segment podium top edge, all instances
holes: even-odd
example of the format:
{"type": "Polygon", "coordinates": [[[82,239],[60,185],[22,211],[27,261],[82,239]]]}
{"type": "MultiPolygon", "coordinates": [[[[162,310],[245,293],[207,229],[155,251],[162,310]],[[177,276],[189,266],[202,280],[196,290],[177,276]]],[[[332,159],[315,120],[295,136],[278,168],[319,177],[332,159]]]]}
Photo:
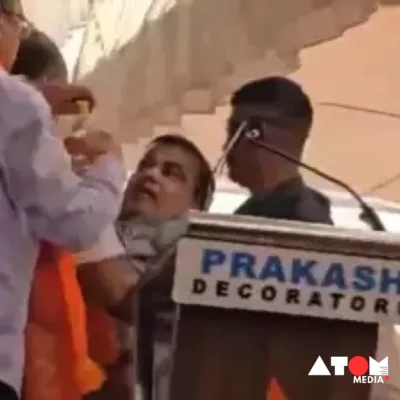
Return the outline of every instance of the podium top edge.
{"type": "Polygon", "coordinates": [[[258,244],[273,245],[280,241],[280,246],[289,246],[307,248],[311,250],[329,251],[332,247],[347,253],[355,253],[392,259],[400,259],[400,235],[388,232],[365,231],[353,229],[345,229],[321,224],[293,221],[234,215],[208,213],[195,211],[191,211],[189,215],[189,226],[188,237],[206,238],[210,240],[219,240],[230,241],[230,237],[236,242],[244,242],[248,244],[258,244]]]}

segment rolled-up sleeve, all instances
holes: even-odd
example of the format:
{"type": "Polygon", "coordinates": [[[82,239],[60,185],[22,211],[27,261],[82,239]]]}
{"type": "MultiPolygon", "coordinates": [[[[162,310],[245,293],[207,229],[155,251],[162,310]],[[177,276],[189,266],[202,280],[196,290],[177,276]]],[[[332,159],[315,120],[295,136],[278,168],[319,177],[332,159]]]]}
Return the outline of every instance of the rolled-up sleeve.
{"type": "Polygon", "coordinates": [[[18,123],[15,123],[4,148],[5,173],[11,200],[15,202],[19,210],[23,209],[27,217],[29,230],[40,239],[44,239],[76,251],[86,249],[95,243],[104,229],[112,223],[119,211],[125,179],[125,174],[122,163],[118,158],[111,155],[102,156],[83,178],[77,177],[71,169],[70,161],[65,151],[62,141],[54,136],[54,129],[50,111],[42,96],[37,93],[30,92],[27,100],[21,103],[19,109],[18,123]]]}

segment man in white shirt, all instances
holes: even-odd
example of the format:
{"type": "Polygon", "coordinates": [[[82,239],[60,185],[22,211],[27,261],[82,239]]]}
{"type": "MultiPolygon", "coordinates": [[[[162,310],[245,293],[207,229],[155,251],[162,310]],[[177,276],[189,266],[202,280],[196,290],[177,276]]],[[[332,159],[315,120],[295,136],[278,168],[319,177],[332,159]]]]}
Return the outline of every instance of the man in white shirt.
{"type": "MultiPolygon", "coordinates": [[[[157,137],[148,146],[126,188],[121,214],[113,227],[106,231],[94,247],[76,256],[82,263],[78,268],[78,275],[87,303],[109,309],[111,314],[127,323],[121,322],[117,324],[120,336],[118,341],[120,346],[118,360],[110,365],[104,366],[108,374],[108,379],[101,391],[89,395],[86,400],[96,400],[114,398],[124,400],[133,399],[133,369],[138,367],[133,350],[137,328],[141,329],[137,347],[139,351],[139,381],[143,389],[141,399],[148,399],[152,396],[153,357],[152,353],[153,347],[152,337],[158,320],[152,301],[156,298],[167,304],[168,316],[173,313],[173,306],[169,295],[170,291],[171,265],[168,261],[179,237],[186,232],[186,214],[191,209],[206,210],[211,199],[215,185],[211,168],[199,149],[182,135],[170,134],[157,137]],[[139,288],[143,289],[140,293],[140,309],[137,314],[139,288]],[[127,327],[131,324],[135,325],[132,330],[127,327]]],[[[97,361],[94,353],[90,355],[97,361]]],[[[160,362],[157,355],[156,365],[160,362]]]]}
{"type": "MultiPolygon", "coordinates": [[[[54,136],[52,114],[77,112],[76,99],[92,100],[89,91],[84,88],[54,84],[44,84],[40,89],[43,95],[31,87],[12,77],[6,72],[13,64],[21,36],[29,26],[23,14],[19,0],[0,0],[0,102],[0,319],[0,400],[14,400],[19,398],[24,360],[24,332],[29,294],[39,241],[43,239],[75,251],[83,250],[96,242],[100,234],[117,216],[120,206],[125,177],[119,147],[115,145],[110,136],[103,133],[91,134],[81,140],[87,156],[100,155],[84,176],[79,179],[71,170],[62,142],[54,136]]],[[[49,301],[51,301],[51,290],[49,290],[49,301]]]]}

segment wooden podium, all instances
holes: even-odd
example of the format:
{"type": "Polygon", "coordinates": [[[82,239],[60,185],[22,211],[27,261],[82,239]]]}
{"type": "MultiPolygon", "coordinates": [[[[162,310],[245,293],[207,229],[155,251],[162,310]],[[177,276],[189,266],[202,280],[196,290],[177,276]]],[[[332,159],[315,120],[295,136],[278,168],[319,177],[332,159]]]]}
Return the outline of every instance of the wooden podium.
{"type": "MultiPolygon", "coordinates": [[[[153,400],[368,400],[371,384],[354,383],[354,377],[347,366],[343,375],[336,375],[330,357],[348,357],[349,362],[354,356],[375,357],[377,338],[377,322],[398,322],[400,313],[400,247],[398,238],[386,233],[360,232],[300,223],[275,221],[255,218],[193,213],[188,235],[179,242],[176,260],[172,296],[176,305],[171,336],[161,344],[154,343],[159,360],[155,362],[153,400]],[[308,376],[319,356],[329,371],[327,376],[308,376]]],[[[370,371],[362,372],[361,376],[371,375],[370,371]]]]}

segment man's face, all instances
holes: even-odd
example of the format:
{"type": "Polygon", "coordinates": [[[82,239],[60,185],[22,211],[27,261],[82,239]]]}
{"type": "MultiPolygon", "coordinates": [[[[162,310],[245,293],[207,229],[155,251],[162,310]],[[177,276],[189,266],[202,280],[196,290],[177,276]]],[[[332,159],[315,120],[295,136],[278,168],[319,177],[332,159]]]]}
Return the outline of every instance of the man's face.
{"type": "Polygon", "coordinates": [[[29,25],[24,16],[20,0],[8,0],[2,8],[0,8],[0,63],[6,70],[10,70],[15,60],[20,43],[21,37],[28,33],[29,25]]]}
{"type": "MultiPolygon", "coordinates": [[[[228,120],[227,129],[227,139],[225,143],[225,148],[243,122],[247,122],[246,128],[244,129],[243,134],[253,129],[261,130],[261,140],[265,143],[284,151],[289,147],[292,136],[284,127],[285,117],[272,107],[255,105],[240,105],[234,107],[228,120]]],[[[259,148],[246,139],[241,139],[233,148],[229,153],[227,157],[227,164],[229,171],[229,175],[232,180],[240,185],[251,189],[258,185],[254,182],[259,178],[259,174],[267,170],[271,172],[272,177],[275,173],[286,161],[280,157],[261,148],[259,148]]]]}
{"type": "Polygon", "coordinates": [[[176,145],[159,143],[150,148],[139,163],[136,173],[131,177],[126,190],[122,211],[122,215],[135,214],[154,216],[169,217],[181,216],[192,208],[198,208],[194,198],[195,189],[200,167],[199,161],[188,151],[176,145]]]}

